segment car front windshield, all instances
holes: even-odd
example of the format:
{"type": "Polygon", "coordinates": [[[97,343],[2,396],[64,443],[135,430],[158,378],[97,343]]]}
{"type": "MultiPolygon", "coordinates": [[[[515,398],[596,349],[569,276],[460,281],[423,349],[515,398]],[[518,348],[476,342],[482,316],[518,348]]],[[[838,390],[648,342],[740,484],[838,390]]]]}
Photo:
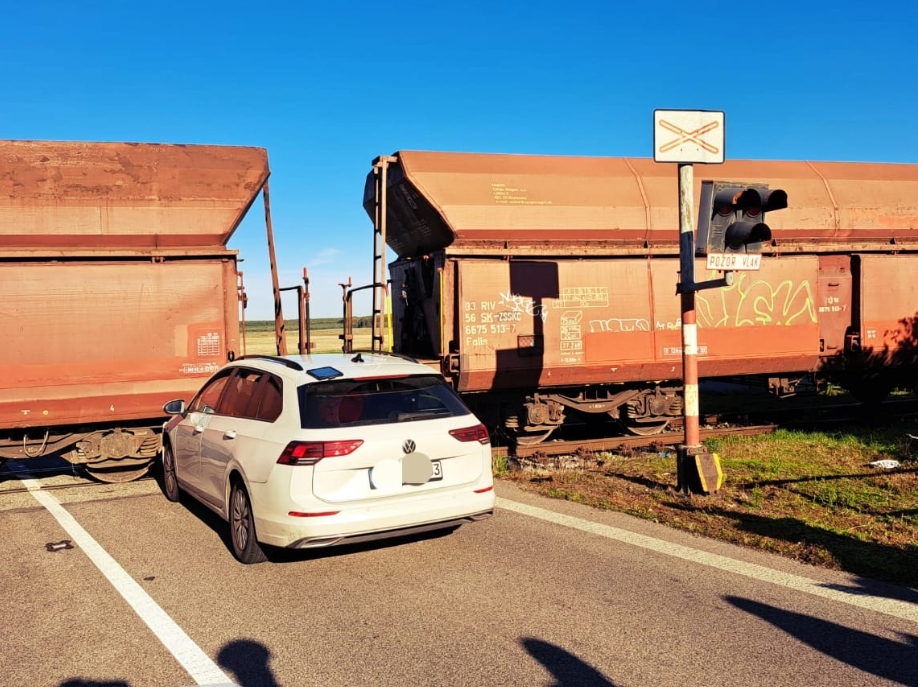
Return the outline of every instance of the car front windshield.
{"type": "Polygon", "coordinates": [[[403,376],[366,379],[338,379],[301,385],[298,389],[302,427],[308,429],[386,424],[464,415],[471,413],[454,392],[441,378],[434,375],[403,376]]]}

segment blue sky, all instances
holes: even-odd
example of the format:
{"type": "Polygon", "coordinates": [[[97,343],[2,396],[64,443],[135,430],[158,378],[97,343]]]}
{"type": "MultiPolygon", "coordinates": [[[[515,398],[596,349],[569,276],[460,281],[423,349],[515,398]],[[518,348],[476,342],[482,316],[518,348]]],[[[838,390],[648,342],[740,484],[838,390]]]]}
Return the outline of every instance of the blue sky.
{"type": "MultiPolygon", "coordinates": [[[[655,108],[725,110],[728,158],[865,161],[918,163],[918,49],[918,2],[628,2],[580,0],[439,3],[422,1],[252,2],[3,2],[1,50],[5,81],[0,101],[0,137],[10,139],[129,141],[262,146],[268,149],[273,223],[282,285],[298,284],[304,265],[310,269],[313,317],[336,316],[341,313],[341,281],[370,282],[372,262],[372,226],[361,206],[364,180],[373,158],[402,149],[531,154],[651,157],[652,117],[655,108]]],[[[229,244],[241,253],[249,297],[248,320],[273,318],[263,215],[258,204],[229,244]]],[[[284,300],[285,316],[295,317],[296,302],[284,300]]]]}

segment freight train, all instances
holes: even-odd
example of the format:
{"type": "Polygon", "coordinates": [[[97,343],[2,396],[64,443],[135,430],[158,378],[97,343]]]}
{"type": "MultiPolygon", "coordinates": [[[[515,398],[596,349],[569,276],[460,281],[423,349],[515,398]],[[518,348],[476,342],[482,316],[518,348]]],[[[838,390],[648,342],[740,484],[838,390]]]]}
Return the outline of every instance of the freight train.
{"type": "Polygon", "coordinates": [[[56,454],[84,467],[99,480],[117,482],[135,479],[147,471],[161,450],[164,402],[191,395],[222,364],[240,353],[240,301],[243,297],[235,252],[225,246],[260,191],[265,190],[269,173],[266,151],[262,148],[111,143],[0,141],[0,311],[4,320],[0,346],[0,461],[56,454]]]}
{"type": "MultiPolygon", "coordinates": [[[[677,167],[642,159],[538,156],[401,151],[375,159],[366,180],[363,202],[374,228],[373,305],[373,347],[419,358],[439,368],[477,413],[519,444],[538,444],[568,422],[612,421],[627,433],[659,433],[683,413],[679,238],[677,167]],[[388,265],[387,248],[397,257],[388,265]]],[[[760,269],[733,273],[732,285],[697,292],[698,368],[701,378],[757,376],[775,393],[791,394],[800,380],[834,381],[869,402],[881,399],[894,387],[912,388],[917,380],[915,316],[918,302],[918,165],[785,161],[728,161],[722,165],[695,166],[695,210],[700,230],[712,227],[711,207],[699,202],[705,183],[784,190],[788,207],[767,215],[770,237],[763,243],[760,269]]],[[[721,278],[699,254],[695,265],[696,281],[721,278]]],[[[351,343],[345,326],[345,351],[351,343]]]]}

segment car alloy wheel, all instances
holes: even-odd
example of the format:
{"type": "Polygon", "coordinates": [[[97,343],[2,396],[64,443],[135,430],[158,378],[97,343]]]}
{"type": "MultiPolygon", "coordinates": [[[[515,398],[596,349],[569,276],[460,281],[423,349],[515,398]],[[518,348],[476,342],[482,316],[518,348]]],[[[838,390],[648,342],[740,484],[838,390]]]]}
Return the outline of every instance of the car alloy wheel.
{"type": "Polygon", "coordinates": [[[230,510],[229,517],[231,542],[234,555],[240,562],[248,564],[266,561],[266,555],[256,539],[253,513],[248,495],[244,487],[237,482],[233,484],[230,500],[230,510]]]}
{"type": "Polygon", "coordinates": [[[167,444],[163,448],[163,472],[164,492],[166,497],[169,501],[176,502],[180,501],[180,492],[177,479],[175,460],[171,447],[167,444]]]}

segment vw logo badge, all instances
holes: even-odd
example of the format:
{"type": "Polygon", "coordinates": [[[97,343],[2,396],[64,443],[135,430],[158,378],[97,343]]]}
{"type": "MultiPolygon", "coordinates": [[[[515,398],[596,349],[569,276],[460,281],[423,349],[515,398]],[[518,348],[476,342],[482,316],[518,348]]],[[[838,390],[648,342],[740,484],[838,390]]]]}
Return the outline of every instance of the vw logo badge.
{"type": "Polygon", "coordinates": [[[415,451],[416,445],[414,441],[409,439],[403,443],[402,447],[404,454],[409,454],[415,451]]]}

